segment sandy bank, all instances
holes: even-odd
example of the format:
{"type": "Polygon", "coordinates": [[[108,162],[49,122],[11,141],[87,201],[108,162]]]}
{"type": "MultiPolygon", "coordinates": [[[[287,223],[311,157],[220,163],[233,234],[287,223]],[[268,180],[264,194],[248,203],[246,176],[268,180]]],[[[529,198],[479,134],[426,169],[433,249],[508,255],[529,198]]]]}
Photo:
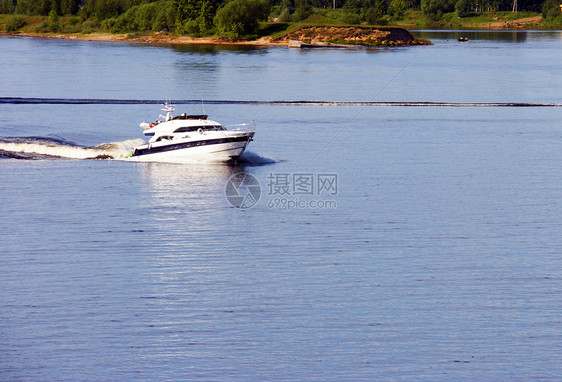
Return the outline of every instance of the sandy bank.
{"type": "Polygon", "coordinates": [[[247,41],[229,41],[218,38],[208,37],[197,38],[185,36],[176,36],[171,34],[159,32],[149,34],[140,36],[132,36],[128,34],[95,33],[89,34],[68,34],[60,33],[56,34],[36,33],[0,33],[2,35],[6,35],[24,37],[29,37],[49,39],[63,39],[89,41],[114,42],[140,43],[153,44],[176,44],[221,45],[264,46],[285,46],[286,43],[272,41],[272,39],[268,37],[261,38],[257,40],[247,41]]]}
{"type": "Polygon", "coordinates": [[[221,45],[248,46],[287,46],[290,40],[300,40],[308,42],[322,42],[329,46],[345,47],[358,46],[369,46],[416,45],[426,43],[415,39],[407,30],[400,28],[382,28],[351,26],[343,27],[313,27],[309,26],[276,38],[270,37],[263,37],[257,40],[245,41],[231,41],[215,37],[197,37],[179,36],[168,33],[158,32],[142,35],[100,33],[84,34],[63,34],[27,33],[7,34],[14,36],[22,36],[51,39],[65,39],[91,41],[140,43],[150,44],[221,45]]]}

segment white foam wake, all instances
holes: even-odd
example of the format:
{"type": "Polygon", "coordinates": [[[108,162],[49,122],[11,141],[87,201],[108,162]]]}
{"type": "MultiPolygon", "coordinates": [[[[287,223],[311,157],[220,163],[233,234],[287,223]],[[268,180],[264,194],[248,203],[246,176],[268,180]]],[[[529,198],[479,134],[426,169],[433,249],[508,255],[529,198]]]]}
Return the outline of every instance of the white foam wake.
{"type": "MultiPolygon", "coordinates": [[[[133,152],[134,148],[144,143],[143,139],[132,139],[119,142],[104,143],[90,147],[86,147],[78,145],[62,140],[39,137],[16,137],[12,138],[0,137],[0,156],[6,156],[21,159],[44,159],[53,158],[76,159],[103,159],[124,160],[133,152]]],[[[281,161],[262,156],[250,151],[245,151],[236,162],[241,165],[254,166],[273,164],[281,161]]],[[[193,160],[192,164],[209,163],[223,163],[211,160],[205,161],[193,160]]]]}
{"type": "Polygon", "coordinates": [[[0,150],[11,153],[27,154],[31,157],[36,156],[48,156],[72,159],[123,159],[132,152],[134,148],[144,142],[142,139],[133,139],[120,142],[105,143],[91,147],[85,147],[68,144],[62,142],[37,139],[21,140],[8,141],[0,141],[0,150]]]}

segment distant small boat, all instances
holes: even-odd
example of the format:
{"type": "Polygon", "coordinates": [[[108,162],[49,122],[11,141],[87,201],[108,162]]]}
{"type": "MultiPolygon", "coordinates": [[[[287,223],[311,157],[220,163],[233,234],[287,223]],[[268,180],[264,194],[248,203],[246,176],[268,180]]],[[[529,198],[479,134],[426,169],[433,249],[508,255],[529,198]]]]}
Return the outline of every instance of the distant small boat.
{"type": "Polygon", "coordinates": [[[467,42],[470,40],[466,37],[459,37],[458,40],[460,42],[467,42]]]}

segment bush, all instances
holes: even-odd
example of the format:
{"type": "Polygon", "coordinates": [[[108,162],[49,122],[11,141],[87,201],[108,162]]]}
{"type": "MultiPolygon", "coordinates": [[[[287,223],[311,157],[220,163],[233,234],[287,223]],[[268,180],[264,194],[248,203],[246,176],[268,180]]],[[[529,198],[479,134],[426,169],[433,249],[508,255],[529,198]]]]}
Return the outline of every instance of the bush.
{"type": "Polygon", "coordinates": [[[100,29],[100,23],[97,18],[92,18],[83,22],[82,25],[81,33],[85,34],[89,34],[95,32],[99,27],[100,29]]]}
{"type": "Polygon", "coordinates": [[[33,31],[37,33],[47,33],[51,31],[50,28],[49,23],[47,20],[43,20],[42,22],[33,28],[33,31]]]}
{"type": "Polygon", "coordinates": [[[200,34],[199,23],[197,19],[189,20],[183,24],[182,32],[185,34],[197,36],[200,34]]]}
{"type": "Polygon", "coordinates": [[[26,23],[24,19],[21,15],[13,15],[8,21],[5,25],[5,30],[8,32],[15,32],[22,28],[22,27],[26,25],[26,23]]]}
{"type": "Polygon", "coordinates": [[[67,18],[67,23],[70,25],[74,26],[79,25],[82,21],[82,19],[80,17],[76,16],[72,16],[67,18]]]}
{"type": "Polygon", "coordinates": [[[269,14],[270,8],[268,0],[233,0],[218,10],[214,19],[215,26],[219,35],[227,37],[234,40],[238,39],[245,35],[255,33],[260,20],[266,20],[269,14]]]}
{"type": "Polygon", "coordinates": [[[372,25],[382,26],[390,24],[389,23],[389,17],[387,16],[378,16],[378,13],[370,11],[372,9],[368,9],[366,13],[366,20],[367,24],[372,25]]]}
{"type": "Polygon", "coordinates": [[[48,26],[50,31],[53,32],[58,32],[61,30],[61,26],[58,20],[58,15],[56,11],[52,9],[49,13],[49,21],[48,26]]]}
{"type": "Polygon", "coordinates": [[[562,27],[562,12],[561,12],[557,10],[556,11],[552,10],[548,13],[548,17],[544,20],[544,25],[551,28],[556,28],[558,29],[562,27]]]}
{"type": "Polygon", "coordinates": [[[66,18],[66,23],[61,24],[61,32],[66,33],[78,33],[81,31],[82,27],[81,22],[82,24],[82,20],[80,17],[76,16],[71,16],[66,18]]]}
{"type": "Polygon", "coordinates": [[[115,25],[117,21],[117,18],[108,18],[110,19],[103,20],[100,25],[103,30],[110,31],[115,31],[115,25]]]}
{"type": "Polygon", "coordinates": [[[361,20],[360,16],[356,14],[350,13],[344,13],[341,17],[340,19],[343,23],[352,25],[356,25],[360,24],[361,20]]]}

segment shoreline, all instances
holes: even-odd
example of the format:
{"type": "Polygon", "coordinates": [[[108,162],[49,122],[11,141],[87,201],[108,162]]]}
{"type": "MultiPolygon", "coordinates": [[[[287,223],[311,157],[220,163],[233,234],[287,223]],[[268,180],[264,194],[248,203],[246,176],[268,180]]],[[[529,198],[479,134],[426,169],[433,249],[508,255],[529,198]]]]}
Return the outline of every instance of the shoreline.
{"type": "Polygon", "coordinates": [[[388,32],[386,36],[380,38],[377,45],[373,45],[371,40],[355,38],[355,41],[343,42],[330,41],[334,36],[330,33],[317,35],[313,40],[303,35],[296,37],[292,34],[276,38],[269,36],[262,37],[256,40],[231,41],[216,37],[201,37],[179,36],[165,32],[153,32],[143,35],[100,33],[95,32],[90,34],[70,33],[40,33],[20,32],[16,33],[0,32],[1,36],[22,37],[45,39],[57,39],[102,42],[115,42],[160,45],[200,45],[233,46],[274,47],[284,47],[289,48],[304,47],[355,48],[370,48],[423,45],[430,45],[431,43],[422,39],[416,39],[407,29],[400,27],[387,27],[381,28],[371,27],[367,28],[361,27],[311,27],[302,27],[302,29],[335,28],[343,28],[359,30],[364,29],[369,29],[377,33],[383,33],[388,32]],[[299,39],[299,45],[295,46],[295,38],[299,39]]]}
{"type": "MultiPolygon", "coordinates": [[[[60,39],[99,42],[116,42],[161,45],[200,45],[233,46],[274,47],[291,47],[290,38],[285,39],[266,36],[255,40],[231,41],[216,37],[200,37],[180,36],[167,32],[151,32],[143,35],[117,34],[97,32],[88,34],[76,33],[47,33],[17,32],[13,33],[1,31],[0,36],[25,37],[43,39],[60,39]]],[[[536,21],[537,17],[522,19],[510,23],[507,28],[505,23],[501,21],[484,24],[466,25],[461,28],[442,27],[438,28],[418,28],[414,25],[399,25],[392,27],[376,28],[382,30],[391,28],[402,29],[408,33],[412,30],[448,30],[461,32],[468,30],[511,31],[516,32],[523,31],[550,30],[543,29],[528,28],[527,21],[536,21]]],[[[377,46],[356,44],[328,44],[324,47],[353,48],[377,48],[377,46]]],[[[419,45],[421,44],[405,44],[409,46],[419,45]]],[[[390,46],[383,44],[379,46],[390,46]]]]}
{"type": "Polygon", "coordinates": [[[1,36],[22,37],[26,37],[44,39],[58,39],[101,42],[116,42],[163,45],[203,45],[232,46],[261,46],[265,47],[272,46],[288,46],[284,43],[271,41],[270,37],[264,37],[257,40],[245,41],[227,41],[219,38],[205,37],[176,36],[166,33],[156,32],[145,35],[132,37],[128,34],[94,33],[90,34],[70,33],[26,33],[28,32],[14,33],[0,32],[1,36]]]}

